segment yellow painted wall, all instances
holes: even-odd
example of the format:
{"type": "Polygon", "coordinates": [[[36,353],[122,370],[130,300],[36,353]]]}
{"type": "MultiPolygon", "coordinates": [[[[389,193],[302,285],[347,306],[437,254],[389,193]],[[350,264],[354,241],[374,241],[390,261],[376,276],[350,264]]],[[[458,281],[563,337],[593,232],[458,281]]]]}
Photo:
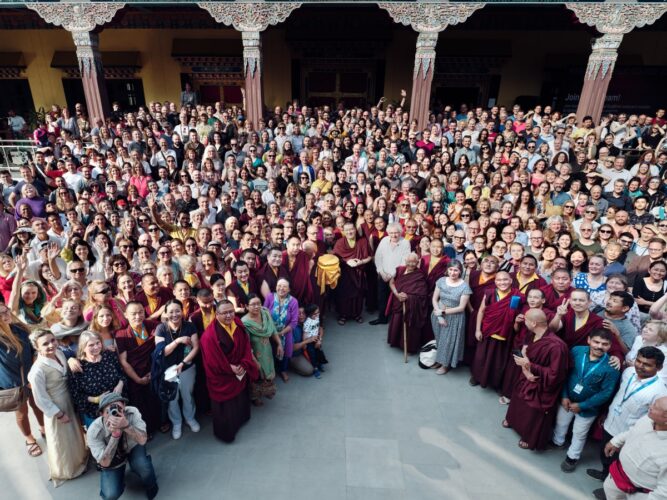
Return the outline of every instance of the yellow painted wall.
{"type": "MultiPolygon", "coordinates": [[[[511,104],[519,95],[539,95],[548,54],[576,54],[586,56],[590,51],[590,35],[583,31],[559,32],[478,32],[446,31],[440,35],[442,43],[455,43],[459,39],[486,39],[510,44],[512,56],[503,67],[498,102],[502,104],[511,104]]],[[[170,56],[173,38],[194,38],[217,39],[240,38],[240,34],[233,29],[221,27],[220,29],[192,30],[105,29],[100,36],[101,51],[138,51],[141,55],[142,68],[139,74],[143,82],[146,100],[166,100],[179,101],[181,65],[170,56]]],[[[62,70],[49,68],[54,51],[74,51],[74,46],[70,34],[63,29],[47,30],[0,30],[0,52],[23,52],[27,66],[26,73],[36,107],[50,107],[53,103],[65,104],[65,97],[61,82],[62,70]]],[[[284,37],[284,29],[272,28],[263,35],[264,65],[264,93],[266,106],[284,105],[291,97],[291,54],[284,37]]],[[[390,100],[399,100],[400,88],[405,88],[410,96],[416,35],[408,30],[395,29],[393,39],[386,47],[385,96],[390,100]]],[[[667,65],[667,38],[663,33],[640,31],[626,36],[620,50],[621,54],[643,59],[645,65],[667,65]],[[656,50],[645,50],[649,46],[656,50]]]]}
{"type": "Polygon", "coordinates": [[[43,107],[48,110],[54,104],[65,105],[65,96],[61,80],[63,71],[49,67],[55,51],[71,51],[75,49],[71,36],[67,31],[59,29],[57,30],[0,30],[0,51],[7,52],[22,52],[27,66],[25,73],[28,79],[34,103],[37,109],[43,107]]]}

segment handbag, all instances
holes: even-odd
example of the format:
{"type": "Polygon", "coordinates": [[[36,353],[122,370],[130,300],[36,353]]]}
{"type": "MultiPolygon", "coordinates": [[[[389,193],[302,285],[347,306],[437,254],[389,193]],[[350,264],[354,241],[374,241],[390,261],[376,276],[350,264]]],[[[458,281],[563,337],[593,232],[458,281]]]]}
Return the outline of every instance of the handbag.
{"type": "Polygon", "coordinates": [[[25,403],[28,398],[28,390],[25,382],[23,365],[22,362],[20,366],[21,376],[21,385],[17,387],[9,389],[0,390],[0,412],[13,412],[17,410],[25,403]]]}

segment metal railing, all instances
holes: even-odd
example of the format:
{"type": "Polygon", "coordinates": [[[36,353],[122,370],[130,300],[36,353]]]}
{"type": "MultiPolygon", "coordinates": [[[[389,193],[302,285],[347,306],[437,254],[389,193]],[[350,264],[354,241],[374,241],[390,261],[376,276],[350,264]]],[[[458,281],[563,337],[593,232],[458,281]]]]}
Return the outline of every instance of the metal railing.
{"type": "Polygon", "coordinates": [[[20,179],[20,166],[28,164],[35,152],[38,148],[32,140],[28,140],[0,139],[0,168],[9,170],[13,179],[20,179]]]}

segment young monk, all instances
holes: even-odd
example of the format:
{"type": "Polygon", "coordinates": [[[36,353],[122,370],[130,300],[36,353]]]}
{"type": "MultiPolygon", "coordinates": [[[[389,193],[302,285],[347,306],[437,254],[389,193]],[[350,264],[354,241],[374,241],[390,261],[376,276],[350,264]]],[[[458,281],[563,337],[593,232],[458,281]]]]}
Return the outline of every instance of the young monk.
{"type": "Polygon", "coordinates": [[[519,311],[525,298],[517,289],[512,287],[513,280],[509,272],[501,271],[496,274],[494,288],[487,290],[481,303],[477,318],[476,332],[475,336],[478,343],[472,367],[472,376],[470,380],[470,385],[490,386],[495,389],[499,389],[502,383],[505,367],[508,361],[513,339],[513,322],[519,311]]]}
{"type": "Polygon", "coordinates": [[[497,258],[493,256],[487,256],[482,259],[481,265],[481,269],[473,271],[470,275],[469,283],[472,293],[468,306],[469,316],[467,319],[467,330],[464,354],[464,364],[472,365],[478,343],[475,336],[479,308],[487,290],[493,288],[494,284],[494,279],[499,266],[499,262],[497,258]]]}
{"type": "Polygon", "coordinates": [[[569,271],[565,269],[557,269],[552,273],[551,280],[551,284],[541,288],[545,295],[545,307],[553,311],[565,300],[567,300],[574,289],[571,285],[571,277],[569,271]]]}

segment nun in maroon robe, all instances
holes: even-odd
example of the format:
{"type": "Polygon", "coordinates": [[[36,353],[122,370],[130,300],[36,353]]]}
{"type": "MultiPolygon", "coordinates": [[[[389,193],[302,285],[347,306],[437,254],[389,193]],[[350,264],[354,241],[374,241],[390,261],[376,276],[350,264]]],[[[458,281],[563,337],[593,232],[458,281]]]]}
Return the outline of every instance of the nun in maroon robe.
{"type": "Polygon", "coordinates": [[[364,298],[367,290],[366,263],[351,268],[348,262],[353,259],[370,262],[371,258],[368,242],[365,238],[356,239],[356,229],[352,223],[346,223],[344,227],[344,236],[335,243],[333,253],[340,258],[341,276],[336,289],[336,301],[339,318],[339,323],[343,323],[348,319],[354,319],[361,323],[364,298]]]}
{"type": "Polygon", "coordinates": [[[311,275],[311,259],[309,255],[301,249],[301,240],[297,237],[291,237],[287,243],[287,249],[283,254],[283,259],[282,263],[289,273],[289,277],[291,293],[297,300],[300,305],[312,304],[314,299],[313,294],[311,275]]]}
{"type": "MultiPolygon", "coordinates": [[[[156,321],[146,320],[135,330],[130,326],[116,331],[115,338],[119,356],[124,357],[132,368],[139,378],[143,378],[151,373],[152,359],[152,354],[155,348],[154,333],[158,325],[156,321]]],[[[146,384],[138,384],[127,372],[127,387],[130,404],[138,408],[147,426],[147,431],[149,435],[153,434],[160,426],[162,404],[156,394],[152,391],[150,382],[146,384]]]]}
{"type": "Polygon", "coordinates": [[[504,279],[509,287],[504,293],[497,287],[487,291],[480,311],[482,340],[478,344],[471,369],[471,385],[489,386],[495,389],[500,389],[511,349],[514,334],[513,327],[514,320],[525,299],[516,288],[511,288],[511,278],[508,272],[500,272],[496,277],[496,283],[504,279]]]}
{"type": "Polygon", "coordinates": [[[536,450],[544,449],[552,436],[555,418],[563,384],[567,378],[569,363],[569,353],[567,345],[554,333],[546,331],[543,336],[536,341],[531,337],[526,350],[526,355],[530,362],[530,372],[536,377],[534,381],[528,380],[522,372],[512,394],[507,413],[506,420],[503,424],[514,429],[519,435],[526,448],[536,450]]]}
{"type": "Polygon", "coordinates": [[[229,301],[220,303],[215,319],[205,330],[200,341],[203,364],[206,373],[207,383],[213,415],[213,428],[215,436],[225,442],[232,442],[241,426],[249,420],[251,406],[249,390],[250,382],[259,378],[259,370],[253,358],[249,338],[240,320],[233,316],[233,306],[229,301]],[[245,374],[239,379],[231,365],[243,367],[245,374]]]}
{"type": "Polygon", "coordinates": [[[425,275],[418,267],[418,261],[416,255],[406,257],[406,266],[397,267],[396,276],[392,279],[394,287],[398,292],[407,294],[407,301],[401,302],[392,292],[387,307],[389,319],[387,342],[393,347],[403,349],[404,320],[407,333],[407,352],[416,354],[427,340],[425,326],[430,320],[428,306],[430,296],[425,275]],[[405,315],[402,313],[405,306],[405,315]]]}
{"type": "Polygon", "coordinates": [[[469,285],[472,291],[468,307],[469,314],[466,321],[466,336],[463,363],[467,365],[471,365],[474,359],[476,347],[478,343],[475,337],[477,321],[477,313],[487,290],[491,289],[495,286],[494,279],[499,266],[499,262],[497,258],[493,256],[487,256],[482,259],[481,266],[481,270],[475,270],[471,272],[469,280],[469,285]]]}

